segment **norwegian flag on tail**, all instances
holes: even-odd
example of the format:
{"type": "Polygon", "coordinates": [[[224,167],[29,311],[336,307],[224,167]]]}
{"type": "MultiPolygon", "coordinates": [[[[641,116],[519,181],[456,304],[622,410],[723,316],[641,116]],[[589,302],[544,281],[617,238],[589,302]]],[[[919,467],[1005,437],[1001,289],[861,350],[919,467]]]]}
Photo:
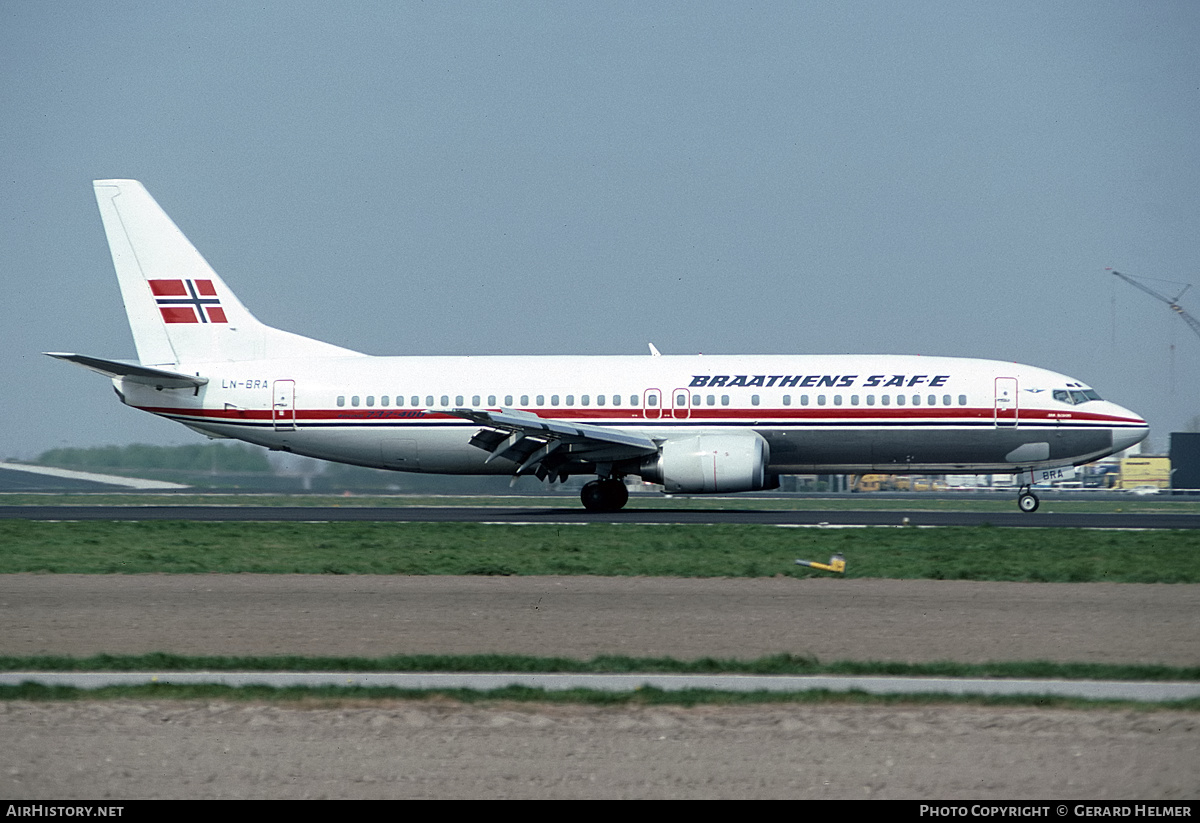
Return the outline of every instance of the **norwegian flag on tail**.
{"type": "Polygon", "coordinates": [[[148,281],[165,323],[228,323],[227,319],[211,280],[187,280],[153,279],[148,281]]]}

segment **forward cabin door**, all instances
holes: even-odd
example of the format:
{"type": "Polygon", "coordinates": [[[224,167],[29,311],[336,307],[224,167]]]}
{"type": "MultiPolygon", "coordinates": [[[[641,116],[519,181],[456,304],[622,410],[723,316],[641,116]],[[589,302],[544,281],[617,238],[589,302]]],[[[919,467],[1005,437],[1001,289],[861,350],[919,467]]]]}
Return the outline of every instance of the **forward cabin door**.
{"type": "Polygon", "coordinates": [[[277,380],[272,383],[273,401],[273,426],[276,431],[292,431],[296,429],[295,391],[295,380],[277,380]]]}
{"type": "Polygon", "coordinates": [[[996,427],[1016,427],[1019,422],[1018,382],[1016,378],[1008,377],[997,377],[995,381],[994,422],[996,427]]]}

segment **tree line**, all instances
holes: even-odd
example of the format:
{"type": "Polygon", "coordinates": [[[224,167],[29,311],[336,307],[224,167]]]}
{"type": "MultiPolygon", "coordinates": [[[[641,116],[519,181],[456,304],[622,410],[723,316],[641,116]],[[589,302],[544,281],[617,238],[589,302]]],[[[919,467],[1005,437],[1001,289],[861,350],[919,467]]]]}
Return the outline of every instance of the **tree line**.
{"type": "Polygon", "coordinates": [[[58,448],[45,451],[34,460],[35,464],[79,470],[110,469],[162,469],[198,471],[269,473],[273,470],[263,449],[242,444],[224,444],[212,443],[180,446],[157,446],[141,444],[79,448],[58,448]]]}

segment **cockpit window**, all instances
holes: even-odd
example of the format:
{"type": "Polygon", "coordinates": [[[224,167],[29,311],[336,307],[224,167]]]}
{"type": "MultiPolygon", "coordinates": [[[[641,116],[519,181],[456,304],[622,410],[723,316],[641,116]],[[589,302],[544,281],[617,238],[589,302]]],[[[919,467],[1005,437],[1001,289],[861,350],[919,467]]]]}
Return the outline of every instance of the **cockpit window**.
{"type": "Polygon", "coordinates": [[[1079,405],[1094,400],[1101,400],[1100,396],[1094,390],[1088,389],[1073,389],[1065,390],[1062,389],[1053,391],[1053,398],[1058,401],[1073,405],[1079,405]]]}

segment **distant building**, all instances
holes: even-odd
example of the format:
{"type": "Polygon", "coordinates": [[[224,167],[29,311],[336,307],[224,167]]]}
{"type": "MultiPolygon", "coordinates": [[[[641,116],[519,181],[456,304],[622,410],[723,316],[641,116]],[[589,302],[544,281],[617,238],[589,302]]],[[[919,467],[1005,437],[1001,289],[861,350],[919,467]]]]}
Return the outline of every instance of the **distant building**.
{"type": "Polygon", "coordinates": [[[1192,432],[1171,432],[1170,437],[1171,489],[1192,490],[1200,491],[1200,433],[1192,432]]]}
{"type": "Polygon", "coordinates": [[[1143,488],[1168,489],[1171,485],[1171,458],[1165,455],[1141,455],[1123,458],[1120,463],[1121,467],[1117,488],[1127,490],[1143,488]]]}

